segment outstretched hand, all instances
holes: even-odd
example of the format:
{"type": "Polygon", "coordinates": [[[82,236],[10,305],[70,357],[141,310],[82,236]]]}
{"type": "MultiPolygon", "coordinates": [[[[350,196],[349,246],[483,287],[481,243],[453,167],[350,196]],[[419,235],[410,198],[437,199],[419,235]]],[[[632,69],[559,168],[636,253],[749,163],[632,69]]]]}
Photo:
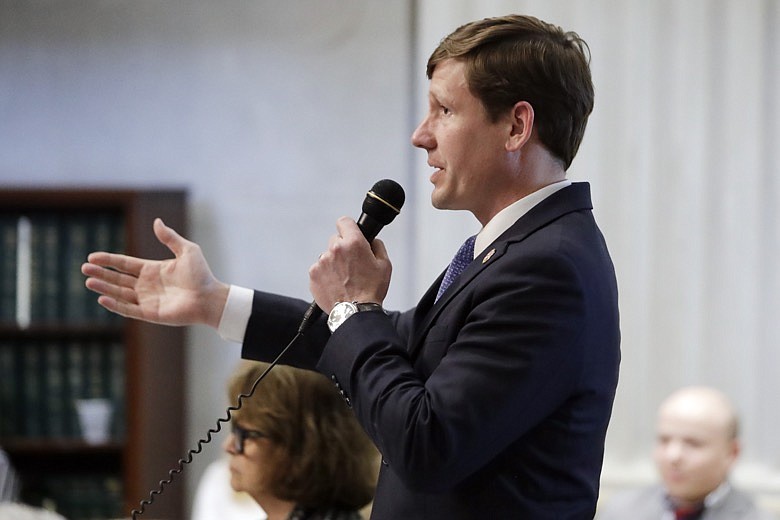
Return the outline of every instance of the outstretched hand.
{"type": "Polygon", "coordinates": [[[229,289],[228,285],[221,282],[214,277],[198,244],[185,239],[157,218],[152,226],[158,240],[174,254],[176,258],[164,260],[152,260],[105,252],[92,252],[80,270],[87,276],[85,284],[87,288],[99,294],[98,303],[108,310],[123,316],[150,322],[171,325],[205,324],[214,327],[218,327],[229,289]]]}

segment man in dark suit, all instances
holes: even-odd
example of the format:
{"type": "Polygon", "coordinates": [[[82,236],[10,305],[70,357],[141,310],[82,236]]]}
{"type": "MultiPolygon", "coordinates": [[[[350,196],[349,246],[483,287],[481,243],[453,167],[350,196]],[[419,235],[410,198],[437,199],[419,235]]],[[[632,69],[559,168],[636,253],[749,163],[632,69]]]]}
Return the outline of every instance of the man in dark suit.
{"type": "MultiPolygon", "coordinates": [[[[585,519],[594,516],[606,431],[616,387],[620,354],[617,295],[614,271],[604,240],[593,219],[588,184],[567,181],[565,174],[580,144],[594,99],[585,43],[579,37],[531,17],[509,16],[465,24],[443,40],[428,61],[430,84],[427,114],[412,136],[412,144],[427,151],[435,208],[471,211],[484,228],[469,240],[412,311],[388,314],[381,306],[390,283],[390,260],[381,239],[368,244],[353,219],[341,218],[326,250],[310,270],[310,287],[316,302],[329,316],[316,322],[283,362],[320,371],[332,379],[384,457],[371,518],[384,519],[478,518],[585,519]]],[[[100,253],[91,255],[83,270],[104,307],[127,316],[170,324],[203,323],[216,327],[223,336],[244,342],[243,357],[269,361],[295,333],[307,303],[299,300],[228,286],[213,278],[199,248],[157,220],[154,232],[178,256],[175,260],[156,262],[100,253]],[[176,296],[165,297],[165,288],[185,289],[176,296]],[[100,267],[109,266],[126,274],[118,275],[100,267]]]]}

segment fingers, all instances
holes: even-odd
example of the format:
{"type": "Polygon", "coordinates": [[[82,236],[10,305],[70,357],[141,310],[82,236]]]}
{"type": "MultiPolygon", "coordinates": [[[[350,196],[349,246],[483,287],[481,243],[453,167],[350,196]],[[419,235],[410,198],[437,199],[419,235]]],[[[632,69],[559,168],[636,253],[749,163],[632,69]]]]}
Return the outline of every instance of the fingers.
{"type": "Polygon", "coordinates": [[[185,247],[189,242],[180,235],[173,229],[164,224],[161,218],[156,218],[153,224],[153,229],[156,236],[160,242],[173,252],[176,257],[180,256],[183,252],[185,247]]]}
{"type": "Polygon", "coordinates": [[[353,219],[344,216],[339,218],[336,223],[338,233],[342,238],[349,239],[362,238],[363,234],[357,224],[353,219]]]}
{"type": "Polygon", "coordinates": [[[96,252],[88,255],[88,263],[83,264],[82,269],[82,273],[89,276],[97,275],[101,272],[105,270],[100,268],[108,268],[137,277],[140,273],[146,261],[138,258],[120,254],[101,252],[96,252]],[[88,272],[83,269],[88,269],[88,272]]]}
{"type": "Polygon", "coordinates": [[[371,248],[373,252],[375,257],[379,260],[388,261],[389,257],[386,247],[382,240],[376,237],[371,243],[371,248]]]}
{"type": "MultiPolygon", "coordinates": [[[[88,277],[85,282],[85,286],[89,289],[99,294],[108,296],[115,300],[133,303],[137,303],[137,296],[134,289],[137,280],[137,276],[102,267],[95,263],[86,263],[82,265],[82,273],[88,277]]],[[[90,260],[93,255],[98,256],[98,260],[102,260],[101,253],[90,255],[90,260]]],[[[111,306],[110,310],[113,310],[114,303],[108,302],[111,306]]]]}
{"type": "Polygon", "coordinates": [[[120,307],[119,302],[115,299],[109,296],[101,295],[97,300],[99,304],[108,310],[114,313],[126,316],[126,315],[121,313],[119,309],[120,307]]]}
{"type": "Polygon", "coordinates": [[[134,304],[137,303],[137,295],[132,285],[123,286],[92,277],[85,280],[85,286],[89,289],[101,295],[105,295],[119,301],[129,302],[134,304]]]}
{"type": "Polygon", "coordinates": [[[128,318],[143,319],[142,314],[138,305],[122,302],[108,296],[103,295],[98,298],[98,303],[103,307],[112,312],[128,318]]]}
{"type": "MultiPolygon", "coordinates": [[[[81,272],[88,277],[86,281],[94,280],[107,282],[115,285],[119,283],[122,273],[101,267],[92,263],[84,263],[81,268],[81,272]]],[[[135,278],[125,274],[126,277],[135,279],[135,278]]],[[[132,286],[132,283],[127,284],[132,286]]]]}
{"type": "Polygon", "coordinates": [[[348,217],[341,217],[336,221],[337,233],[329,237],[327,250],[321,254],[319,260],[326,258],[331,254],[337,254],[339,251],[347,249],[352,245],[365,243],[365,240],[360,229],[357,225],[354,220],[348,217]]]}

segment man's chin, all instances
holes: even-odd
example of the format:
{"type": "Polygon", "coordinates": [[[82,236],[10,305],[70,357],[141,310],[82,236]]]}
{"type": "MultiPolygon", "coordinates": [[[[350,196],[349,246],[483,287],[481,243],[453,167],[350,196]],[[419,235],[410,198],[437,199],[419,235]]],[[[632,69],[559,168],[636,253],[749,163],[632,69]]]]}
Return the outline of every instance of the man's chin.
{"type": "Polygon", "coordinates": [[[452,204],[443,193],[439,192],[435,189],[431,196],[431,203],[433,207],[440,210],[444,210],[453,209],[452,204]]]}

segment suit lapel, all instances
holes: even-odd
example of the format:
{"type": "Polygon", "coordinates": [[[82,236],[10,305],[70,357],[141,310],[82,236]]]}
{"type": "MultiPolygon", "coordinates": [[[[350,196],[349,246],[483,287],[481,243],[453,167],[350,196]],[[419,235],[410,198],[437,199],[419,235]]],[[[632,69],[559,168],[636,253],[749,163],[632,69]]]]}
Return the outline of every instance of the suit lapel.
{"type": "Polygon", "coordinates": [[[462,289],[491,263],[501,257],[506,250],[507,241],[500,242],[496,241],[469,264],[469,265],[448,288],[438,301],[434,304],[435,298],[444,273],[429,288],[418,305],[415,317],[416,328],[413,334],[410,355],[414,357],[422,344],[426,333],[441,312],[448,304],[454,298],[459,294],[462,289]],[[482,260],[490,255],[486,262],[482,260]]]}
{"type": "Polygon", "coordinates": [[[423,343],[427,332],[445,307],[476,277],[505,254],[511,244],[520,242],[533,233],[566,214],[576,211],[592,209],[589,185],[585,183],[575,183],[570,186],[560,190],[538,204],[520,218],[472,261],[435,304],[433,303],[444,273],[441,274],[424,295],[417,307],[414,321],[415,325],[410,344],[410,355],[413,359],[423,343]]]}

